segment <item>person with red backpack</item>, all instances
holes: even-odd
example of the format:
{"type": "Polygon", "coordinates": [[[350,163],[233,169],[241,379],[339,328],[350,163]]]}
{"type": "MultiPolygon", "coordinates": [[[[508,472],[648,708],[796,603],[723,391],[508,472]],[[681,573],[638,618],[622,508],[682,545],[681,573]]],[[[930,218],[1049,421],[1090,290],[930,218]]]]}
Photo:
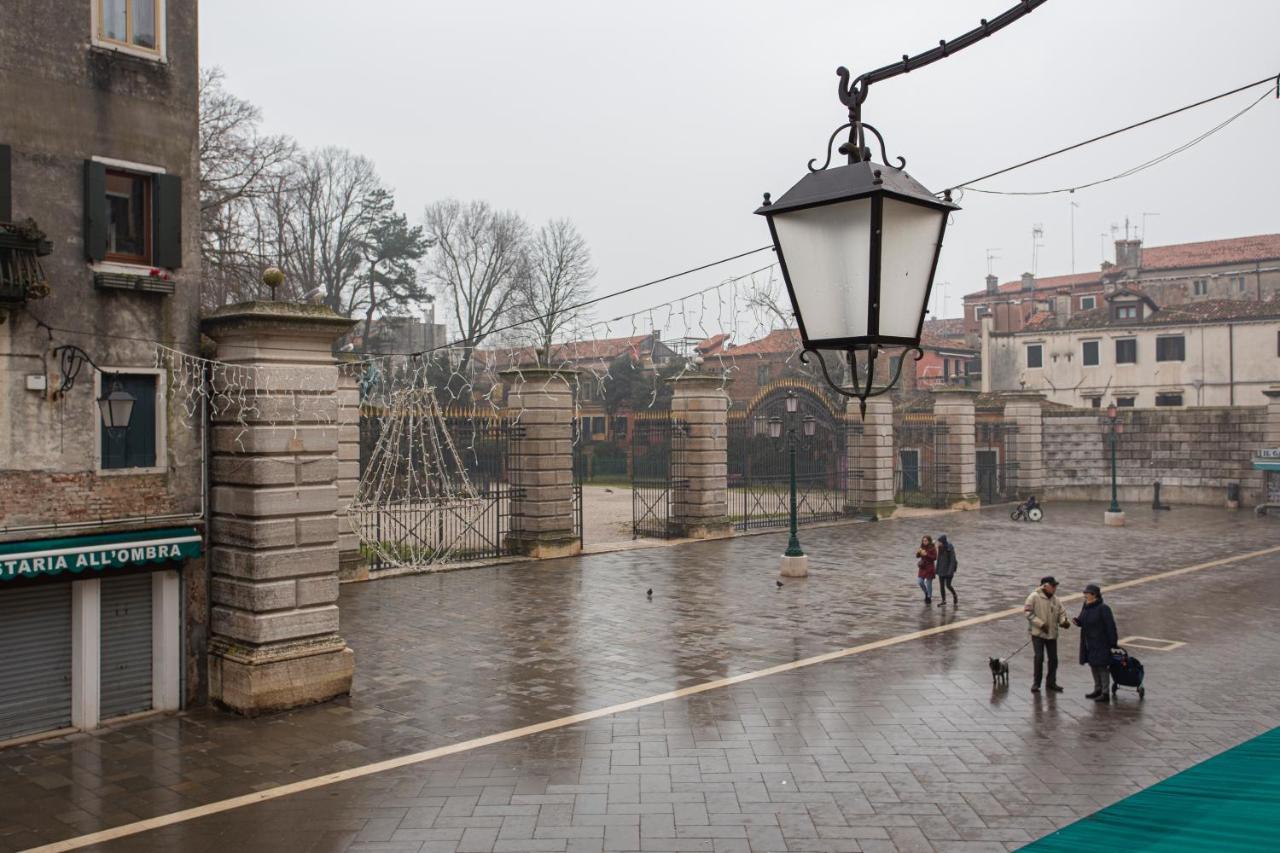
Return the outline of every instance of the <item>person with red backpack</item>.
{"type": "Polygon", "coordinates": [[[932,599],[932,592],[933,580],[936,574],[936,565],[938,554],[938,550],[931,536],[925,535],[922,539],[920,548],[916,551],[917,563],[917,582],[925,597],[925,605],[931,604],[932,599]]]}

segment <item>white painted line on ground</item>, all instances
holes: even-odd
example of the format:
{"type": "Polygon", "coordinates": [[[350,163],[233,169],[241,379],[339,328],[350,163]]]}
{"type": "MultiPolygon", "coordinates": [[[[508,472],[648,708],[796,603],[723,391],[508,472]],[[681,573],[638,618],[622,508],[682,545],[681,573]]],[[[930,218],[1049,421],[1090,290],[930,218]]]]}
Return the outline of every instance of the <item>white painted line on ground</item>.
{"type": "MultiPolygon", "coordinates": [[[[330,785],[417,764],[644,707],[832,661],[1022,614],[1022,607],[1015,607],[818,655],[807,658],[561,718],[315,777],[119,826],[29,849],[26,853],[61,853],[272,800],[330,785]]],[[[1180,568],[1106,586],[1107,593],[1280,552],[1280,545],[1269,548],[1180,568]]],[[[1080,593],[1060,597],[1063,602],[1083,598],[1080,593]]]]}
{"type": "Polygon", "coordinates": [[[1119,639],[1116,644],[1122,647],[1131,647],[1157,651],[1169,651],[1186,645],[1186,642],[1163,639],[1138,636],[1134,636],[1119,639]]]}

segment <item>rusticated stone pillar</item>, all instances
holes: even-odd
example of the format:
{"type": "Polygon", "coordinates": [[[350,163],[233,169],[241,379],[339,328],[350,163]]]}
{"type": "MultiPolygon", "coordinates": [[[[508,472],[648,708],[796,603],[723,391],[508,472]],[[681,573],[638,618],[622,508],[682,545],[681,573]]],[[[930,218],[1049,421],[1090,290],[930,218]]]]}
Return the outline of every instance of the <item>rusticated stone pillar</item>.
{"type": "Polygon", "coordinates": [[[341,358],[338,377],[338,497],[339,501],[338,522],[339,576],[342,581],[368,579],[368,563],[360,549],[349,508],[356,495],[360,474],[359,464],[360,452],[360,406],[359,389],[360,367],[351,356],[341,358]]]}
{"type": "Polygon", "coordinates": [[[349,693],[355,657],[339,634],[338,585],[339,432],[338,368],[331,353],[331,343],[354,324],[322,306],[272,302],[250,302],[221,308],[203,322],[203,331],[217,342],[217,360],[246,370],[218,369],[212,377],[215,392],[234,402],[213,414],[210,529],[212,589],[210,660],[210,696],[216,703],[248,715],[305,705],[349,693]]]}
{"type": "Polygon", "coordinates": [[[1042,495],[1044,490],[1043,429],[1042,404],[1045,398],[1043,394],[1034,392],[1015,392],[1000,395],[1005,402],[1003,415],[1005,423],[1011,430],[1006,432],[1004,439],[1007,475],[1010,491],[1022,500],[1031,495],[1042,495]]]}
{"type": "Polygon", "coordinates": [[[509,545],[514,552],[540,558],[574,555],[581,552],[581,537],[577,534],[573,498],[573,389],[577,371],[546,368],[525,368],[503,372],[502,379],[511,387],[508,406],[516,415],[520,433],[513,439],[511,481],[512,489],[509,545]]]}
{"type": "Polygon", "coordinates": [[[960,386],[938,386],[933,389],[934,399],[934,423],[940,435],[937,442],[938,496],[944,505],[962,509],[977,509],[980,503],[976,490],[976,466],[975,401],[978,391],[960,386]]]}
{"type": "Polygon", "coordinates": [[[670,380],[673,390],[671,417],[685,427],[686,435],[673,445],[671,465],[679,477],[672,509],[674,523],[681,536],[699,539],[721,538],[733,535],[733,526],[727,514],[727,418],[729,399],[724,391],[722,378],[698,373],[689,373],[670,380]]]}
{"type": "Polygon", "coordinates": [[[877,518],[887,518],[895,512],[894,471],[893,400],[886,396],[867,399],[865,417],[861,417],[857,399],[849,399],[846,406],[846,420],[850,428],[846,447],[848,476],[846,510],[848,514],[871,515],[877,518]]]}

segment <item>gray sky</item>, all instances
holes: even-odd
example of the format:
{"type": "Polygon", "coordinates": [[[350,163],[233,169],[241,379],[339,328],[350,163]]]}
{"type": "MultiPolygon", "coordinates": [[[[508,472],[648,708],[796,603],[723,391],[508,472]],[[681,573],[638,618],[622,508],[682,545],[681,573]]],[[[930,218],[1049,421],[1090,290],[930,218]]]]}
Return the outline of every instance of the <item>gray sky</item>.
{"type": "MultiPolygon", "coordinates": [[[[484,199],[537,223],[552,217],[571,217],[591,244],[602,293],[767,244],[767,228],[752,212],[764,190],[779,195],[799,179],[845,114],[836,97],[835,66],[846,64],[855,75],[951,38],[1014,4],[1009,0],[645,2],[628,4],[582,0],[470,3],[429,0],[210,0],[201,4],[201,61],[225,69],[228,89],[262,107],[269,131],[290,133],[306,146],[339,145],[370,157],[412,219],[438,198],[484,199]]],[[[953,58],[872,87],[863,114],[886,135],[890,156],[905,155],[911,174],[934,190],[1280,71],[1274,38],[1280,27],[1280,3],[1270,0],[1054,0],[1016,24],[953,58]]],[[[936,281],[950,282],[934,305],[937,315],[958,316],[963,294],[982,288],[988,249],[997,249],[992,269],[1005,282],[1032,268],[1032,224],[1044,225],[1038,272],[1047,275],[1072,272],[1070,201],[1075,200],[1075,270],[1086,271],[1110,256],[1111,225],[1145,226],[1150,246],[1280,231],[1276,155],[1280,131],[1280,102],[1272,97],[1204,143],[1138,175],[1071,195],[1019,198],[966,194],[948,232],[936,281]]],[[[1118,173],[1187,142],[1263,94],[1260,89],[986,183],[993,190],[1038,190],[1078,184],[1118,173]]],[[[760,255],[605,304],[597,317],[641,309],[763,264],[760,255]]]]}

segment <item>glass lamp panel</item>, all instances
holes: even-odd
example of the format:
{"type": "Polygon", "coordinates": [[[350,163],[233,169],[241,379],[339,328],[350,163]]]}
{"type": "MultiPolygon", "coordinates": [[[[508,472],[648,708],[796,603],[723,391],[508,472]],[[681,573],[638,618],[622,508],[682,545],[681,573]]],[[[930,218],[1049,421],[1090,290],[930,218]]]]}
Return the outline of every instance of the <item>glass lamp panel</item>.
{"type": "Polygon", "coordinates": [[[916,338],[926,306],[926,296],[936,254],[939,250],[938,241],[943,218],[947,212],[886,198],[883,205],[883,229],[881,259],[879,334],[884,336],[916,338]]]}
{"type": "Polygon", "coordinates": [[[776,417],[769,418],[768,431],[770,438],[776,439],[781,437],[782,427],[781,419],[776,417]]]}
{"type": "Polygon", "coordinates": [[[806,335],[810,341],[865,336],[868,328],[868,293],[871,211],[871,200],[866,198],[774,215],[772,219],[806,335]]]}
{"type": "Polygon", "coordinates": [[[799,401],[797,396],[793,393],[789,393],[785,399],[785,408],[788,413],[794,413],[798,411],[798,405],[799,401]]]}

